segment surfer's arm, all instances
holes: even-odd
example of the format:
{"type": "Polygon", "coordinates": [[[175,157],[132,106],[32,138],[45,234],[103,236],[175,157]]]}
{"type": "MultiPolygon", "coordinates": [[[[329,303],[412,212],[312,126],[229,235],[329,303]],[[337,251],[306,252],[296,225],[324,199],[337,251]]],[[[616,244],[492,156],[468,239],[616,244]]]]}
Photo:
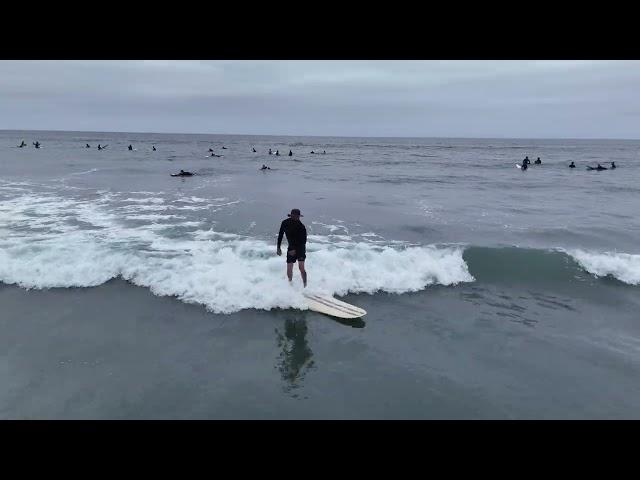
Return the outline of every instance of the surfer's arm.
{"type": "Polygon", "coordinates": [[[284,222],[282,222],[280,228],[278,236],[277,245],[277,250],[280,251],[281,247],[281,245],[284,233],[284,222]]]}
{"type": "Polygon", "coordinates": [[[302,235],[302,245],[305,246],[306,246],[307,238],[307,234],[306,227],[303,226],[302,235]]]}

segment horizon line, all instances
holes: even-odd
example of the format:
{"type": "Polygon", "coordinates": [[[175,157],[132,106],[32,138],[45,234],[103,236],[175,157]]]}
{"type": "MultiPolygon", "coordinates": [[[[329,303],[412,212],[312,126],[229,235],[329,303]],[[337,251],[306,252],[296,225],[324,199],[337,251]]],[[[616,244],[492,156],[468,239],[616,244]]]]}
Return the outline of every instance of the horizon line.
{"type": "Polygon", "coordinates": [[[42,129],[0,129],[0,132],[53,132],[76,133],[106,133],[139,134],[174,135],[205,135],[224,136],[291,137],[343,138],[387,138],[410,139],[455,139],[500,140],[618,140],[639,141],[640,138],[602,137],[584,137],[580,138],[574,137],[491,137],[493,136],[481,137],[451,136],[372,136],[368,135],[364,136],[344,135],[304,135],[282,134],[260,134],[238,133],[221,133],[179,132],[164,132],[142,131],[78,130],[42,129]]]}

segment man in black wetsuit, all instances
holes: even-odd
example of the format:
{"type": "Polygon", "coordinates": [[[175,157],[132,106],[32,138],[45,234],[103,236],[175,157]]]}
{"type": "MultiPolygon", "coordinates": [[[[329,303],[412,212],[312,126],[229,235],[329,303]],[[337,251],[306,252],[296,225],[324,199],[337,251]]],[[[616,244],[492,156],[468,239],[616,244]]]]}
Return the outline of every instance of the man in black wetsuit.
{"type": "Polygon", "coordinates": [[[306,257],[306,246],[307,234],[306,229],[300,220],[301,214],[299,209],[292,209],[288,219],[283,220],[280,227],[277,244],[277,255],[282,255],[281,246],[283,235],[286,235],[288,244],[287,253],[287,276],[290,282],[292,282],[293,274],[293,265],[297,260],[303,283],[305,288],[307,285],[307,276],[304,265],[306,257]]]}
{"type": "Polygon", "coordinates": [[[573,160],[569,166],[569,168],[576,168],[575,163],[574,165],[574,161],[573,160]]]}

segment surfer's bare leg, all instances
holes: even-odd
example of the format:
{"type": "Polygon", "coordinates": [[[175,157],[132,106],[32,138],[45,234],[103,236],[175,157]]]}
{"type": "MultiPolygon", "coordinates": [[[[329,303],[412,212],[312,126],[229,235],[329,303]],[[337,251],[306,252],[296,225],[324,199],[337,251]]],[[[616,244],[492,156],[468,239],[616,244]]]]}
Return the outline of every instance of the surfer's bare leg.
{"type": "Polygon", "coordinates": [[[289,282],[292,282],[293,274],[293,263],[287,263],[287,275],[289,282]]]}
{"type": "Polygon", "coordinates": [[[307,275],[304,264],[304,261],[298,261],[298,264],[302,279],[303,279],[303,284],[305,288],[307,285],[307,275]]]}

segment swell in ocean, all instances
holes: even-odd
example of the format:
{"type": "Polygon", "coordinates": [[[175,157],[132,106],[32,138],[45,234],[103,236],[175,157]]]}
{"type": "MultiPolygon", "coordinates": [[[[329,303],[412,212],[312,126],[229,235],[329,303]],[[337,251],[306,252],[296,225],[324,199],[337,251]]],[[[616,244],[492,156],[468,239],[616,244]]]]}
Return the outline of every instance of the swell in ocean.
{"type": "MultiPolygon", "coordinates": [[[[174,296],[185,302],[201,304],[214,313],[230,313],[245,309],[306,308],[299,289],[290,287],[284,278],[283,259],[274,255],[273,240],[221,231],[187,216],[194,212],[227,208],[234,203],[225,198],[206,199],[191,195],[169,199],[152,192],[98,192],[92,197],[81,200],[70,196],[60,196],[54,191],[33,195],[26,183],[3,186],[12,192],[0,205],[0,282],[30,289],[93,287],[115,278],[121,278],[161,296],[174,296]]],[[[451,287],[468,282],[546,285],[552,287],[590,281],[613,281],[632,286],[640,286],[640,255],[620,252],[456,245],[412,244],[384,239],[374,232],[348,234],[343,227],[319,224],[329,231],[324,235],[310,235],[307,249],[309,278],[316,289],[335,295],[383,292],[397,294],[420,291],[436,285],[451,287]]]]}

